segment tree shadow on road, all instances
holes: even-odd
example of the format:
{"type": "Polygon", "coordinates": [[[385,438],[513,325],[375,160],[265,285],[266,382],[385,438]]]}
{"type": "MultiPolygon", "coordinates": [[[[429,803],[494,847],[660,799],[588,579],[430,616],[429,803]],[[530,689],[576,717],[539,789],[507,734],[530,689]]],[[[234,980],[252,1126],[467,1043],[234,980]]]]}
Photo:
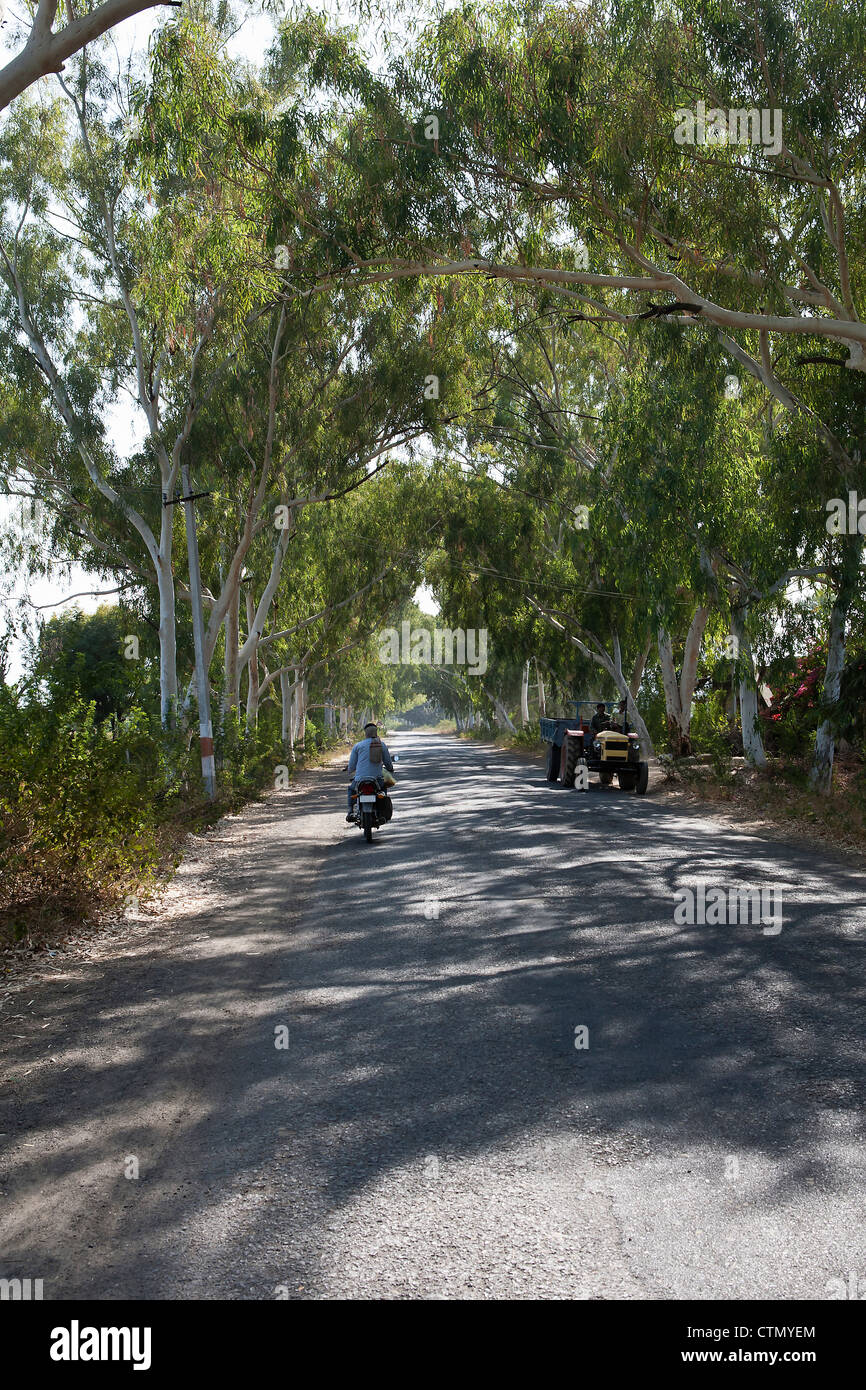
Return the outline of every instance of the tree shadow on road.
{"type": "MultiPolygon", "coordinates": [[[[67,988],[44,985],[39,1002],[57,1060],[27,1084],[38,1031],[30,1028],[7,1122],[5,1262],[10,1272],[56,1280],[54,1297],[268,1297],[276,1284],[312,1290],[326,1222],[385,1173],[423,1165],[429,1154],[464,1158],[502,1148],[530,1132],[621,1135],[667,1149],[710,1145],[722,1153],[760,1152],[787,1161],[777,1187],[761,1194],[768,1208],[809,1180],[843,1191],[852,1179],[826,1142],[828,1115],[840,1117],[857,1143],[863,1140],[864,881],[859,872],[812,849],[733,832],[649,798],[560,796],[517,760],[476,770],[460,750],[417,740],[410,767],[402,764],[394,818],[371,851],[353,826],[325,850],[319,878],[304,880],[304,910],[297,919],[290,821],[278,798],[254,810],[255,841],[237,852],[237,897],[230,908],[189,925],[169,952],[105,962],[98,981],[81,971],[67,988]],[[783,930],[767,936],[758,925],[676,925],[674,894],[700,880],[721,885],[775,885],[784,895],[783,930]],[[222,1242],[237,1240],[244,1253],[235,1276],[207,1277],[222,1242]],[[280,1205],[252,1200],[268,1173],[280,1175],[280,1205]],[[140,1158],[140,1178],[123,1176],[129,1155],[140,1158]],[[575,1048],[576,1028],[588,1028],[589,1047],[575,1048]],[[288,1028],[288,1047],[275,1046],[279,1028],[288,1028]]],[[[290,810],[344,816],[341,774],[326,773],[290,810]]]]}

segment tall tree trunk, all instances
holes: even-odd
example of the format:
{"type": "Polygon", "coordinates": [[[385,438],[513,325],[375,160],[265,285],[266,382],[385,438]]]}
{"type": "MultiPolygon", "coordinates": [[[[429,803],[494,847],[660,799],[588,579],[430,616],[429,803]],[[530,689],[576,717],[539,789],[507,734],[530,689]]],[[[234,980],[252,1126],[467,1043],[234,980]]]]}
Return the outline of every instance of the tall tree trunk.
{"type": "Polygon", "coordinates": [[[494,713],[496,722],[499,728],[507,730],[511,732],[516,732],[516,728],[509,716],[501,699],[485,688],[485,693],[491,701],[494,707],[494,713]]]}
{"type": "Polygon", "coordinates": [[[290,763],[294,761],[293,718],[293,696],[288,671],[282,670],[280,674],[281,706],[281,740],[288,753],[290,763]]]}
{"type": "Polygon", "coordinates": [[[157,569],[157,576],[159,603],[159,654],[161,722],[166,729],[173,723],[177,707],[178,692],[176,658],[176,622],[174,581],[171,566],[171,552],[160,554],[157,569]]]}
{"type": "Polygon", "coordinates": [[[237,708],[239,704],[239,667],[238,663],[240,598],[239,590],[235,589],[227,609],[224,621],[225,625],[224,685],[223,706],[224,711],[237,708]]]}
{"type": "MultiPolygon", "coordinates": [[[[259,693],[259,669],[257,649],[257,644],[253,642],[248,660],[248,682],[246,712],[246,719],[248,727],[254,726],[257,720],[259,693]]],[[[249,587],[245,588],[245,598],[247,629],[247,637],[245,645],[250,642],[250,637],[254,630],[255,608],[253,597],[249,587]]]]}
{"type": "Polygon", "coordinates": [[[629,683],[629,690],[632,700],[636,703],[652,644],[652,633],[650,632],[647,637],[644,649],[636,658],[632,670],[632,674],[629,683]]]}
{"type": "Polygon", "coordinates": [[[543,679],[536,660],[536,671],[538,699],[539,718],[544,717],[546,713],[545,691],[543,679]]]}
{"type": "Polygon", "coordinates": [[[654,756],[654,746],[648,729],[636,706],[635,699],[623,674],[621,646],[618,634],[614,631],[612,635],[613,658],[608,668],[615,682],[620,695],[627,703],[627,720],[638,735],[643,753],[648,757],[654,756]]]}
{"type": "Polygon", "coordinates": [[[704,633],[709,616],[709,607],[701,605],[695,611],[685,640],[681,672],[678,678],[670,634],[661,626],[658,632],[658,647],[665,698],[669,748],[674,757],[689,756],[692,751],[690,732],[691,709],[697,677],[698,662],[704,633]]]}
{"type": "MultiPolygon", "coordinates": [[[[828,637],[828,651],[823,684],[822,703],[825,707],[832,707],[838,702],[846,655],[846,633],[849,610],[856,592],[863,541],[858,533],[845,537],[842,570],[831,613],[828,637]]],[[[814,789],[824,795],[829,795],[832,788],[832,776],[835,753],[835,738],[829,714],[822,722],[817,731],[810,781],[814,789]]]]}
{"type": "Polygon", "coordinates": [[[305,747],[306,717],[307,681],[297,667],[294,674],[295,682],[295,708],[296,712],[295,727],[295,740],[302,753],[305,747]]]}
{"type": "Polygon", "coordinates": [[[530,722],[529,707],[529,686],[530,662],[528,659],[524,664],[521,679],[520,706],[520,718],[522,727],[527,728],[530,722]]]}
{"type": "Polygon", "coordinates": [[[757,685],[755,676],[753,655],[745,624],[747,613],[747,606],[734,604],[731,609],[732,633],[737,642],[737,658],[739,669],[739,701],[744,752],[748,762],[757,767],[765,767],[767,762],[760,731],[757,723],[758,711],[757,685]]]}

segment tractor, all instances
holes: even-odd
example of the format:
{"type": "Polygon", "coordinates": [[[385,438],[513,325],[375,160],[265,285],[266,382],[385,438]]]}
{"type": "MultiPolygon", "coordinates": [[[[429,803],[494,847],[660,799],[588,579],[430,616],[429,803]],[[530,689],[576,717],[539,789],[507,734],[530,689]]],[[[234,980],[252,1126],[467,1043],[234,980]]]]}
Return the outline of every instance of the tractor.
{"type": "Polygon", "coordinates": [[[550,745],[547,764],[547,781],[561,780],[563,786],[573,788],[577,782],[584,790],[589,790],[588,773],[597,771],[601,785],[611,785],[615,775],[622,790],[644,795],[648,785],[648,763],[642,759],[638,735],[629,730],[626,721],[621,728],[615,721],[616,702],[605,702],[605,713],[610,726],[597,732],[591,728],[591,713],[598,702],[579,700],[575,702],[575,718],[541,719],[541,737],[550,745]]]}

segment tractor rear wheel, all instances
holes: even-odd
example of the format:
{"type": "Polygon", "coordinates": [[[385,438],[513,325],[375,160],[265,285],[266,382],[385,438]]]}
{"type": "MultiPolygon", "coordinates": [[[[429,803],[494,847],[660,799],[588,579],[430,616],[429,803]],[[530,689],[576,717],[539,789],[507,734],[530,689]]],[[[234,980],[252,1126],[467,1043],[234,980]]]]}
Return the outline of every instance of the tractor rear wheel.
{"type": "Polygon", "coordinates": [[[578,738],[567,737],[563,781],[563,785],[567,788],[573,789],[575,785],[575,778],[578,761],[581,751],[578,747],[578,738]]]}
{"type": "Polygon", "coordinates": [[[627,792],[634,792],[637,786],[638,776],[637,772],[628,771],[616,773],[620,789],[627,792]]]}

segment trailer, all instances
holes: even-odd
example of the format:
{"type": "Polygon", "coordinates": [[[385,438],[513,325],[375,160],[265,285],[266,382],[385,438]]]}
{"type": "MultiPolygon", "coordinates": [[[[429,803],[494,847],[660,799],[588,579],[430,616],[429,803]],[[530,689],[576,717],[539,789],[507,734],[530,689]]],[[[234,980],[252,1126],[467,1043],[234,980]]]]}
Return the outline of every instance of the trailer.
{"type": "Polygon", "coordinates": [[[597,772],[601,785],[611,785],[615,776],[622,790],[644,795],[648,785],[648,764],[641,756],[640,742],[637,734],[629,729],[625,719],[620,725],[613,717],[616,710],[616,702],[605,702],[606,727],[594,731],[591,725],[591,715],[583,713],[588,706],[591,711],[599,702],[576,700],[574,718],[541,718],[541,737],[549,746],[546,775],[549,782],[561,781],[564,787],[589,790],[589,772],[597,772]]]}

